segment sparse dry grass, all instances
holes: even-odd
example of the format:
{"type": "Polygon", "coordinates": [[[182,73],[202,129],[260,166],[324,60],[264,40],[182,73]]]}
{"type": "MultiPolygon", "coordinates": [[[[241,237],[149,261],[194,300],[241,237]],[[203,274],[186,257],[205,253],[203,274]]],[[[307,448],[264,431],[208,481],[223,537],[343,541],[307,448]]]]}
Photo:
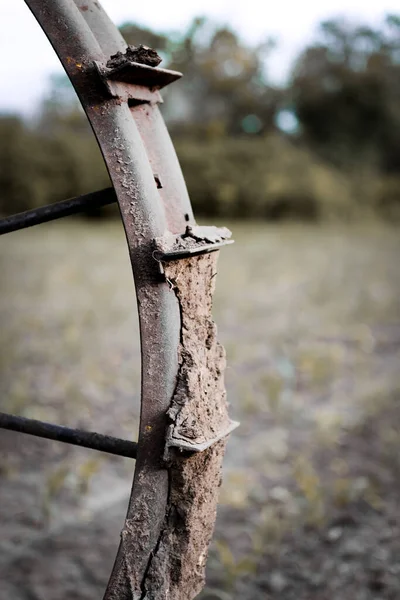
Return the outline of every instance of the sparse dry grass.
{"type": "MultiPolygon", "coordinates": [[[[380,226],[340,227],[272,226],[251,223],[231,225],[237,244],[221,252],[214,313],[228,356],[227,384],[232,415],[243,424],[229,442],[225,465],[225,480],[221,492],[221,508],[210,563],[210,589],[203,598],[245,598],[239,584],[254,577],[265,552],[274,552],[287,532],[305,523],[321,529],[329,522],[332,506],[341,507],[363,500],[375,508],[382,500],[378,483],[350,466],[341,449],[341,440],[362,428],[365,421],[380,414],[400,388],[399,364],[400,352],[400,238],[396,229],[380,226]]],[[[2,410],[135,439],[138,419],[139,371],[139,346],[133,285],[122,228],[118,223],[89,224],[73,220],[13,234],[0,240],[1,295],[0,300],[0,392],[2,410]]],[[[102,486],[123,482],[128,494],[131,470],[130,462],[112,459],[96,460],[82,451],[67,454],[34,449],[30,464],[20,446],[4,453],[0,467],[5,490],[26,475],[26,470],[43,466],[35,487],[43,515],[43,528],[59,519],[53,503],[70,506],[72,517],[90,519],[91,509],[101,497],[102,486]]],[[[398,427],[377,426],[383,456],[391,461],[398,450],[398,427]]]]}

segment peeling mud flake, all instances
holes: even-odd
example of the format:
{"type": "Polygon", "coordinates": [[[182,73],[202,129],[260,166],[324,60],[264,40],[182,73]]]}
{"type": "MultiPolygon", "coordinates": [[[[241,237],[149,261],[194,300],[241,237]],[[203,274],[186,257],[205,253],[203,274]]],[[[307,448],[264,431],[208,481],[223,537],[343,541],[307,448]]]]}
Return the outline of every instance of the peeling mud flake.
{"type": "Polygon", "coordinates": [[[169,412],[171,423],[168,444],[188,449],[192,446],[207,444],[229,431],[232,425],[227,412],[226,395],[223,376],[226,364],[224,347],[218,342],[216,326],[212,319],[211,312],[218,252],[169,263],[165,268],[165,275],[171,283],[179,301],[181,313],[181,342],[179,352],[179,367],[178,382],[169,412]]]}

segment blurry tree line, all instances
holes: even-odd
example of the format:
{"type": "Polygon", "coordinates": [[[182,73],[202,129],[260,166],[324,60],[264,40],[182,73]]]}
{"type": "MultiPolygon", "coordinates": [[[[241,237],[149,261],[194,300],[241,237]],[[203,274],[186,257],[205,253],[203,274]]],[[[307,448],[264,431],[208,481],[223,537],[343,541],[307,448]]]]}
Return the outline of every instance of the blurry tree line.
{"type": "MultiPolygon", "coordinates": [[[[127,42],[136,45],[140,43],[156,48],[163,58],[163,66],[183,71],[184,78],[164,91],[163,112],[175,143],[196,213],[204,215],[276,219],[289,218],[316,219],[334,217],[349,219],[362,215],[377,215],[391,219],[400,218],[400,16],[390,15],[374,28],[338,19],[322,23],[316,36],[294,62],[289,80],[285,86],[273,85],[268,76],[268,65],[280,49],[271,38],[253,47],[244,43],[235,31],[204,18],[196,18],[184,32],[163,34],[132,24],[124,25],[121,30],[127,42]]],[[[17,116],[0,116],[0,212],[5,214],[19,211],[108,186],[109,180],[93,136],[67,78],[56,77],[36,119],[31,124],[17,116]]]]}

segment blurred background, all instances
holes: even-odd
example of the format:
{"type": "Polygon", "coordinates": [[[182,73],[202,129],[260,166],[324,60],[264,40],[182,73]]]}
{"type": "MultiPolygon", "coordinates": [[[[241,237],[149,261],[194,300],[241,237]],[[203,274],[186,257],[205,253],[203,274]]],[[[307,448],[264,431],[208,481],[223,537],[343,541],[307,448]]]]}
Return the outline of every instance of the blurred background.
{"type": "MultiPolygon", "coordinates": [[[[400,179],[400,13],[395,3],[329,2],[261,6],[254,0],[242,2],[135,3],[109,0],[102,3],[131,45],[142,43],[157,49],[166,67],[184,72],[184,78],[164,91],[162,111],[177,150],[198,221],[230,226],[237,244],[221,252],[214,315],[229,359],[226,377],[231,415],[242,423],[229,440],[217,525],[202,600],[343,600],[400,599],[399,446],[400,273],[399,269],[400,179]]],[[[11,234],[0,240],[0,410],[136,440],[139,414],[140,356],[134,289],[123,231],[116,209],[109,209],[11,234]]],[[[100,599],[113,563],[129,495],[133,467],[131,462],[5,431],[0,432],[0,600],[100,599]]],[[[110,182],[98,149],[75,94],[39,27],[22,1],[0,5],[0,216],[8,215],[108,186],[110,182]]]]}

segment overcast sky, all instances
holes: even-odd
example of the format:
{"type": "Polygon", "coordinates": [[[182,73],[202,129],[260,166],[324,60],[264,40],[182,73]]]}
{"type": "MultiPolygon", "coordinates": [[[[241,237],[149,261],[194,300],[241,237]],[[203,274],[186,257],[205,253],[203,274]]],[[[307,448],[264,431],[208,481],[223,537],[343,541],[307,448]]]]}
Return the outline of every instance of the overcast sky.
{"type": "MultiPolygon", "coordinates": [[[[320,20],[337,16],[345,16],[372,24],[379,21],[387,12],[400,13],[399,0],[299,0],[277,0],[270,2],[258,0],[155,0],[144,2],[129,0],[102,0],[102,5],[118,25],[128,20],[160,30],[179,30],[185,27],[194,16],[203,15],[212,17],[223,23],[230,23],[248,42],[256,42],[270,35],[278,39],[279,44],[269,68],[270,74],[275,81],[282,81],[288,72],[291,62],[298,51],[314,33],[320,20]]],[[[59,63],[49,44],[27,8],[23,0],[0,0],[0,111],[17,111],[27,113],[34,109],[45,90],[50,74],[61,71],[59,63]]]]}

